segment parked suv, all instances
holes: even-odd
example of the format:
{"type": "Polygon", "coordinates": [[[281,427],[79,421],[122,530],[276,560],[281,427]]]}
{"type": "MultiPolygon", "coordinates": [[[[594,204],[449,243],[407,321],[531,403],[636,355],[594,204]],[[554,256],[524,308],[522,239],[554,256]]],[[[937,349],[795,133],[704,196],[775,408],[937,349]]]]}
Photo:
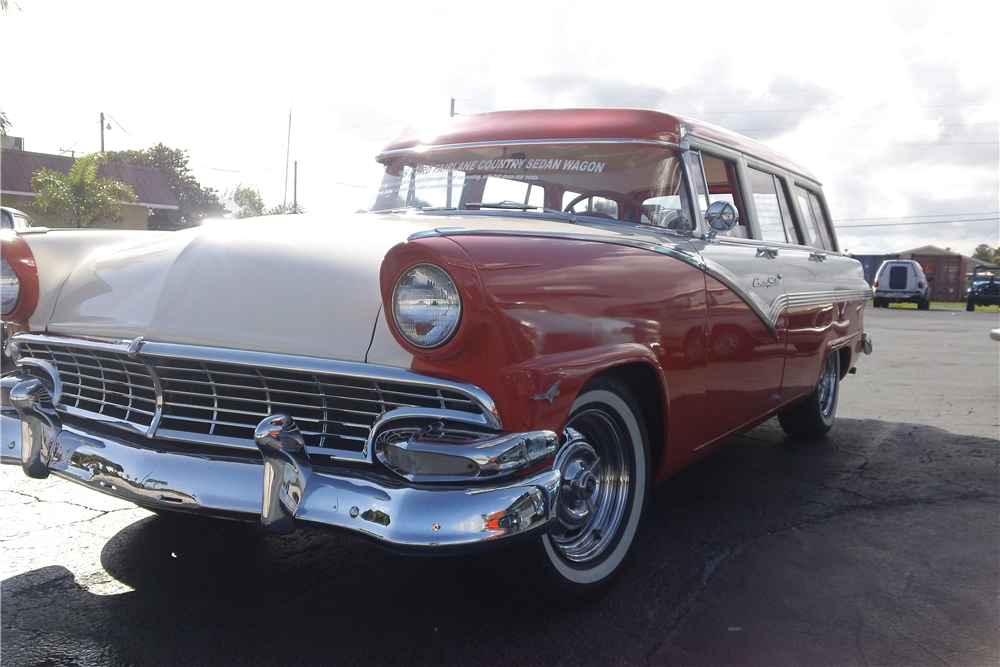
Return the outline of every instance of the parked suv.
{"type": "Polygon", "coordinates": [[[970,280],[966,311],[974,311],[976,306],[1000,305],[1000,283],[996,276],[1000,271],[1000,267],[992,266],[977,266],[973,270],[970,280]]]}
{"type": "Polygon", "coordinates": [[[925,275],[919,263],[912,260],[888,260],[883,263],[878,272],[874,284],[874,307],[887,307],[889,303],[916,303],[921,311],[929,309],[929,280],[925,275]]]}

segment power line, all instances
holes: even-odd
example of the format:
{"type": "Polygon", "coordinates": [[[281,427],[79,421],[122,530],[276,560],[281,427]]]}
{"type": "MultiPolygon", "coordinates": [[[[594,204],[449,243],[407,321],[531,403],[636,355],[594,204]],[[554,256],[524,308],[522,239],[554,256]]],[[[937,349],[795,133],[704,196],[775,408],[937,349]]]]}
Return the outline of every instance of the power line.
{"type": "Polygon", "coordinates": [[[866,218],[842,219],[835,219],[834,222],[872,221],[883,220],[901,220],[912,219],[935,218],[953,218],[958,217],[981,216],[985,211],[978,213],[960,213],[938,214],[927,214],[907,216],[872,217],[866,218]]]}
{"type": "Polygon", "coordinates": [[[837,229],[850,229],[895,226],[907,226],[936,224],[973,223],[977,223],[983,221],[1000,220],[1000,217],[989,217],[983,218],[964,220],[921,221],[911,222],[903,222],[881,223],[857,225],[838,225],[837,229]]]}

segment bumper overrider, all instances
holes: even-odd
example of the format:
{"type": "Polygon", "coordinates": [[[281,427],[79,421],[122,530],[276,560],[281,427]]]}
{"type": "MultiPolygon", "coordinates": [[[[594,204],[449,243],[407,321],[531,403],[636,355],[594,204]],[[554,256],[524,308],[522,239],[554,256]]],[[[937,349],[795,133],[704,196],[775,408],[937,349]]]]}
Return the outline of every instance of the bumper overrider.
{"type": "Polygon", "coordinates": [[[401,456],[446,456],[441,452],[470,451],[470,464],[501,473],[472,485],[446,476],[433,483],[420,480],[403,483],[380,481],[373,476],[315,470],[297,424],[287,414],[273,413],[260,422],[252,438],[262,457],[238,457],[162,450],[62,421],[52,398],[52,386],[32,375],[15,373],[3,377],[0,404],[2,464],[20,465],[27,476],[44,479],[50,474],[149,508],[259,521],[267,531],[282,534],[301,528],[342,530],[395,551],[425,550],[471,551],[508,543],[519,536],[540,535],[556,520],[561,486],[561,455],[581,436],[568,429],[561,449],[555,432],[547,431],[495,435],[458,448],[431,428],[381,448],[379,455],[389,466],[401,456]]]}

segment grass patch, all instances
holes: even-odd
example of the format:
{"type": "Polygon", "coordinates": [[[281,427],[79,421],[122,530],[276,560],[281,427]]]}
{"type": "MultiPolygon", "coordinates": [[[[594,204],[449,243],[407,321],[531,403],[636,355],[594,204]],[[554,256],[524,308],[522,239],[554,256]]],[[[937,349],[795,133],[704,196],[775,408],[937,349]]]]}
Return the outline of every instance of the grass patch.
{"type": "MultiPolygon", "coordinates": [[[[966,302],[947,302],[933,301],[930,305],[931,309],[942,310],[965,310],[966,306],[966,302]]],[[[911,303],[897,303],[888,305],[889,308],[917,310],[917,304],[911,303]]],[[[976,306],[976,312],[1000,312],[1000,306],[994,305],[988,306],[976,306]]],[[[872,301],[869,301],[867,306],[872,307],[872,301]]]]}

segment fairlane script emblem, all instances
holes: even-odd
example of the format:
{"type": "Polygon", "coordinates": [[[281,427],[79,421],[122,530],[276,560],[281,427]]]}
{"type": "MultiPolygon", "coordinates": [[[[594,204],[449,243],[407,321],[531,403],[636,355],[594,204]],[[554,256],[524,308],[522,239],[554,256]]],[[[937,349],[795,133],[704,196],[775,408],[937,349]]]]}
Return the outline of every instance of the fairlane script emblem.
{"type": "Polygon", "coordinates": [[[766,278],[754,277],[753,282],[753,287],[758,287],[769,288],[776,285],[779,285],[781,281],[781,276],[780,274],[776,276],[767,276],[766,278]]]}
{"type": "Polygon", "coordinates": [[[561,381],[557,381],[547,392],[538,395],[532,396],[532,400],[537,401],[542,400],[546,400],[552,405],[554,398],[560,395],[558,388],[561,381]]]}

